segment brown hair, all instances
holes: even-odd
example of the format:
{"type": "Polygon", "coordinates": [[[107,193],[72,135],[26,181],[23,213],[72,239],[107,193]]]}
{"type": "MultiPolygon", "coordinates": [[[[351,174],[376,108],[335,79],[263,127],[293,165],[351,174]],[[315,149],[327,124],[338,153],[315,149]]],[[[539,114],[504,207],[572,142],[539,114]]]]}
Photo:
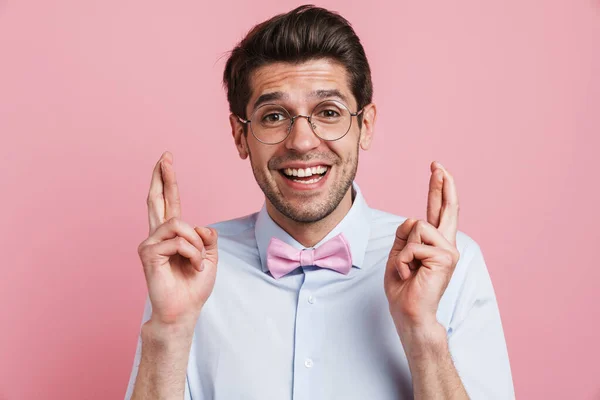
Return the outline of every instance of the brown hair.
{"type": "Polygon", "coordinates": [[[253,71],[259,67],[272,62],[283,62],[298,63],[321,58],[330,58],[339,62],[345,67],[348,74],[350,87],[360,109],[371,102],[373,93],[370,68],[362,44],[348,21],[337,13],[311,5],[303,5],[287,13],[277,15],[255,26],[233,50],[227,61],[223,75],[223,83],[227,91],[227,97],[231,112],[246,119],[246,106],[251,97],[250,78],[253,71]]]}

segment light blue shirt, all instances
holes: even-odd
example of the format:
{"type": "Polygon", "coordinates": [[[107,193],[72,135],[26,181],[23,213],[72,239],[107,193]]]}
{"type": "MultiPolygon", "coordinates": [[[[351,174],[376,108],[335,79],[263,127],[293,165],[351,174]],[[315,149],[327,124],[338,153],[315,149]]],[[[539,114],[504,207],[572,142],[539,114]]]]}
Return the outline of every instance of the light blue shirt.
{"type": "MultiPolygon", "coordinates": [[[[212,225],[219,233],[219,262],[215,286],[196,323],[187,370],[185,399],[202,400],[277,400],[281,399],[306,400],[396,400],[413,398],[412,382],[407,359],[390,314],[383,286],[384,269],[397,228],[406,218],[369,208],[358,186],[354,182],[355,197],[351,209],[339,224],[316,246],[342,232],[350,244],[353,265],[348,275],[312,266],[299,268],[277,280],[272,277],[266,264],[266,250],[271,237],[275,237],[299,249],[305,248],[269,218],[265,206],[257,213],[212,225]]],[[[448,286],[439,304],[437,319],[446,328],[450,352],[456,368],[471,399],[514,399],[514,392],[508,355],[495,293],[479,245],[460,230],[457,235],[457,246],[461,256],[448,286]]],[[[131,396],[141,356],[141,338],[139,338],[126,398],[131,396]]],[[[147,298],[142,323],[151,317],[151,305],[147,298]]]]}

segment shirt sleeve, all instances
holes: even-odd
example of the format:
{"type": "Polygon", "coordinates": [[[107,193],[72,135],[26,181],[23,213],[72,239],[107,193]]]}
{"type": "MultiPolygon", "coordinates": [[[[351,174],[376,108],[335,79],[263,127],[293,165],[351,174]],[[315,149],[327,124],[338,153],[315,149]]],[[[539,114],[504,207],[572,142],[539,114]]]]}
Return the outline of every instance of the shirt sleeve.
{"type": "Polygon", "coordinates": [[[474,400],[484,399],[489,400],[503,400],[515,398],[513,383],[507,348],[503,331],[499,309],[490,276],[479,245],[470,239],[461,256],[471,260],[467,262],[467,268],[457,300],[455,309],[448,330],[448,340],[450,352],[456,369],[470,398],[474,400]]]}
{"type": "MultiPolygon", "coordinates": [[[[135,382],[141,359],[142,342],[141,337],[141,332],[138,335],[136,350],[132,369],[125,397],[125,400],[130,400],[133,392],[135,382]]],[[[141,330],[141,326],[150,319],[152,310],[150,300],[148,295],[146,298],[142,320],[140,327],[140,332],[141,330]]]]}

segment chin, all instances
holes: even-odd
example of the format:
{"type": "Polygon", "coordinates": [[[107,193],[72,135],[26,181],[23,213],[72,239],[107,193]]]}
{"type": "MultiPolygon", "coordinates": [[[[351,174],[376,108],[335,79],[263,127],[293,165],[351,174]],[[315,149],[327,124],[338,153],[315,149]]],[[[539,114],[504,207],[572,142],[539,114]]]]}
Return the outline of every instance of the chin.
{"type": "Polygon", "coordinates": [[[279,197],[269,199],[275,208],[284,216],[296,222],[303,223],[312,223],[322,220],[333,212],[340,203],[333,200],[331,195],[326,192],[322,192],[319,194],[316,193],[299,195],[305,199],[299,198],[292,199],[279,197]]]}
{"type": "Polygon", "coordinates": [[[283,214],[288,218],[296,222],[301,223],[313,223],[321,220],[328,216],[334,210],[321,209],[317,209],[310,207],[312,208],[302,208],[304,209],[294,208],[284,209],[279,211],[283,214]]]}

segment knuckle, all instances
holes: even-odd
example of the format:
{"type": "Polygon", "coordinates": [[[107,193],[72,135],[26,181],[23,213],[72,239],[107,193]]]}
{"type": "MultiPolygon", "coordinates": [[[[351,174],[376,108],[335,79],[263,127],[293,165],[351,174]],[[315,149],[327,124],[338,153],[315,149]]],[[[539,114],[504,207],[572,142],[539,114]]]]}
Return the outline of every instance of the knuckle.
{"type": "Polygon", "coordinates": [[[460,252],[456,249],[455,249],[451,252],[452,254],[453,262],[457,263],[460,258],[460,252]]]}
{"type": "Polygon", "coordinates": [[[394,258],[393,263],[393,268],[397,270],[401,267],[402,263],[407,261],[411,258],[406,255],[409,253],[405,252],[400,252],[397,257],[394,258]]]}
{"type": "Polygon", "coordinates": [[[443,210],[446,211],[446,210],[454,212],[454,211],[458,211],[458,205],[457,203],[452,201],[448,201],[447,203],[442,206],[443,210]]]}
{"type": "Polygon", "coordinates": [[[147,244],[146,239],[139,244],[137,249],[138,253],[138,255],[142,256],[145,252],[147,247],[147,244]]]}
{"type": "Polygon", "coordinates": [[[170,202],[178,202],[179,200],[178,186],[177,181],[173,181],[171,184],[167,184],[171,191],[171,194],[165,196],[165,200],[169,201],[170,202]]]}
{"type": "Polygon", "coordinates": [[[177,229],[180,225],[180,219],[179,221],[178,217],[171,217],[167,222],[173,229],[177,229]]]}
{"type": "Polygon", "coordinates": [[[418,243],[409,242],[405,247],[406,252],[410,252],[411,253],[415,251],[417,244],[418,243]]]}
{"type": "Polygon", "coordinates": [[[402,224],[398,226],[395,233],[396,238],[400,238],[401,233],[405,224],[402,224]]]}
{"type": "Polygon", "coordinates": [[[151,206],[157,203],[159,195],[151,193],[149,193],[146,199],[146,201],[147,205],[151,206]]]}
{"type": "Polygon", "coordinates": [[[187,242],[183,237],[179,236],[177,237],[176,238],[177,247],[180,249],[181,249],[187,245],[187,242]]]}
{"type": "Polygon", "coordinates": [[[453,264],[454,258],[453,252],[449,251],[445,251],[442,256],[445,263],[450,265],[453,264]]]}
{"type": "Polygon", "coordinates": [[[146,245],[140,247],[139,250],[139,255],[140,259],[144,265],[149,264],[154,257],[156,256],[152,254],[152,249],[153,251],[154,246],[150,244],[146,244],[146,245]]]}

